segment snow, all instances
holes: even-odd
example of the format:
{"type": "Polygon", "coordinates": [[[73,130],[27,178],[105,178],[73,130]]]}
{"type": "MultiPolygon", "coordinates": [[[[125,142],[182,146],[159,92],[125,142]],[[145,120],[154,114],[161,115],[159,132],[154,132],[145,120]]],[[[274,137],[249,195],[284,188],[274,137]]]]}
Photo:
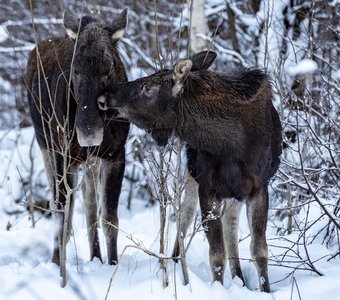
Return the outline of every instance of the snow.
{"type": "MultiPolygon", "coordinates": [[[[65,288],[60,288],[59,268],[50,261],[52,249],[53,221],[35,214],[37,224],[34,228],[27,212],[9,215],[5,212],[16,210],[25,211],[25,208],[15,203],[23,194],[19,173],[25,178],[32,164],[35,168],[35,181],[46,185],[46,179],[42,172],[43,167],[41,155],[36,143],[31,143],[34,136],[32,128],[25,128],[19,135],[16,130],[4,132],[0,132],[1,147],[0,163],[3,167],[0,170],[0,299],[16,300],[21,299],[29,300],[44,299],[104,299],[108,292],[108,299],[138,299],[142,300],[177,299],[193,299],[197,300],[216,299],[246,299],[259,300],[274,299],[278,300],[299,299],[299,292],[303,299],[315,300],[320,299],[336,300],[340,292],[340,259],[326,260],[332,252],[316,241],[308,246],[309,254],[316,267],[325,275],[321,277],[310,271],[297,270],[293,276],[284,277],[293,270],[286,267],[295,266],[290,257],[286,257],[281,261],[284,249],[289,249],[294,241],[298,240],[298,235],[294,234],[280,238],[275,236],[274,230],[268,229],[269,252],[272,258],[276,258],[283,266],[271,262],[269,270],[272,294],[258,292],[258,279],[254,265],[250,261],[248,231],[245,210],[241,214],[240,243],[241,265],[247,286],[245,288],[239,278],[231,279],[228,267],[225,272],[224,286],[218,283],[212,283],[208,255],[208,244],[203,231],[198,232],[193,239],[187,254],[190,284],[184,287],[180,264],[175,264],[172,260],[168,261],[169,285],[166,289],[162,287],[162,272],[157,259],[132,246],[138,243],[153,253],[158,254],[159,224],[159,206],[147,206],[144,200],[133,198],[131,211],[127,210],[126,193],[122,193],[119,209],[120,227],[118,251],[120,256],[118,266],[110,266],[97,260],[89,261],[89,252],[83,206],[79,198],[76,202],[73,223],[73,234],[67,246],[67,259],[68,283],[65,288]],[[33,161],[33,165],[29,158],[30,151],[33,161]]],[[[175,236],[175,222],[169,222],[168,248],[163,257],[170,256],[175,236]]],[[[106,261],[104,237],[100,231],[101,249],[106,261]]],[[[130,188],[124,183],[123,190],[130,188]]],[[[300,255],[304,256],[302,249],[300,255]]]]}
{"type": "Polygon", "coordinates": [[[299,62],[299,63],[295,65],[292,65],[287,68],[287,70],[290,75],[303,75],[312,74],[316,71],[318,67],[316,62],[310,59],[304,59],[300,61],[299,62]]]}
{"type": "Polygon", "coordinates": [[[0,25],[0,43],[6,40],[8,37],[7,31],[5,30],[4,26],[0,25]]]}

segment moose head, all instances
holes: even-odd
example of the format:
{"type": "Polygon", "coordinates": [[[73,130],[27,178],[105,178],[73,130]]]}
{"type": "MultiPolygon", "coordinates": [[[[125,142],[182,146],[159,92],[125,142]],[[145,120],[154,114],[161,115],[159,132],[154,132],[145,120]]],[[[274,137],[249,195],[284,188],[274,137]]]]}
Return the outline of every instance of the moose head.
{"type": "Polygon", "coordinates": [[[73,56],[73,63],[71,69],[71,74],[75,100],[77,103],[77,107],[75,119],[75,125],[78,141],[81,146],[95,146],[101,144],[103,137],[105,115],[98,108],[96,99],[99,91],[108,85],[126,80],[126,76],[124,70],[117,48],[117,44],[119,40],[123,35],[127,24],[127,9],[114,18],[111,23],[107,24],[102,21],[91,16],[83,16],[79,18],[70,10],[66,10],[64,14],[64,25],[68,36],[74,43],[74,53],[68,54],[73,56]]]}

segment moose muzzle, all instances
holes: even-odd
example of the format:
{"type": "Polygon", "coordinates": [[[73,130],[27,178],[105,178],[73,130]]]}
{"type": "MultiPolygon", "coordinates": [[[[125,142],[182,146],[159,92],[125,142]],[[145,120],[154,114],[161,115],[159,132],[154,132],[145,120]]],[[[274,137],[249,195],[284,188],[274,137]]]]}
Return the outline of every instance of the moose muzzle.
{"type": "Polygon", "coordinates": [[[81,147],[99,146],[103,140],[103,129],[94,129],[90,127],[88,127],[84,132],[84,130],[77,127],[76,126],[76,130],[78,142],[81,147]]]}

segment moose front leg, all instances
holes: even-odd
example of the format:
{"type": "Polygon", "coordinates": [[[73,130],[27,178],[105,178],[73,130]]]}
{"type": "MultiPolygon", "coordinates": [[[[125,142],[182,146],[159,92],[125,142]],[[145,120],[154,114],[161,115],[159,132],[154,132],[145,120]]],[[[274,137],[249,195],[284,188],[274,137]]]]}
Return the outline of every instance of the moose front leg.
{"type": "Polygon", "coordinates": [[[177,231],[176,243],[175,243],[173,251],[172,256],[177,263],[177,258],[180,254],[179,243],[179,234],[185,237],[188,229],[196,213],[198,198],[199,200],[198,189],[199,191],[199,186],[195,178],[197,178],[197,163],[198,151],[190,146],[186,149],[187,161],[187,181],[185,187],[184,199],[182,202],[180,212],[180,225],[177,231]]]}
{"type": "Polygon", "coordinates": [[[53,262],[60,266],[60,250],[64,248],[64,243],[66,245],[70,236],[72,224],[72,218],[74,202],[73,199],[73,189],[76,183],[77,177],[77,165],[69,166],[66,176],[63,176],[64,170],[64,161],[62,156],[54,152],[54,157],[51,152],[45,149],[42,149],[42,153],[47,177],[50,189],[53,195],[50,206],[52,210],[52,214],[55,228],[54,233],[54,245],[52,257],[52,262],[53,262]],[[69,210],[67,213],[67,221],[66,228],[64,228],[66,209],[66,204],[69,200],[69,210]],[[66,230],[66,235],[64,235],[64,229],[66,230]]]}
{"type": "Polygon", "coordinates": [[[82,187],[83,199],[85,208],[85,212],[87,225],[87,231],[90,250],[90,256],[91,260],[95,257],[102,261],[99,241],[98,232],[98,217],[99,197],[98,184],[99,180],[100,160],[92,157],[87,162],[87,168],[85,169],[84,180],[82,187]]]}
{"type": "Polygon", "coordinates": [[[193,218],[196,213],[198,198],[198,185],[194,178],[190,174],[187,170],[187,180],[185,188],[184,198],[181,205],[181,209],[179,213],[180,215],[180,228],[177,229],[177,235],[176,240],[173,251],[172,256],[175,262],[177,262],[177,259],[180,254],[179,241],[179,234],[185,237],[188,229],[192,222],[193,218]]]}
{"type": "Polygon", "coordinates": [[[214,196],[208,195],[200,186],[199,190],[199,194],[202,217],[202,221],[207,237],[209,245],[209,255],[210,265],[212,273],[213,281],[219,281],[222,285],[224,280],[225,260],[225,248],[223,236],[223,228],[221,218],[220,204],[214,196]]]}
{"type": "MultiPolygon", "coordinates": [[[[62,179],[55,183],[54,200],[53,206],[54,210],[53,214],[56,227],[54,242],[54,247],[53,251],[52,262],[56,263],[57,265],[61,265],[61,251],[66,250],[66,246],[70,238],[72,227],[72,220],[74,204],[74,198],[73,191],[76,181],[76,171],[78,170],[73,170],[72,173],[68,173],[66,177],[66,183],[64,179],[62,179]]],[[[64,259],[66,259],[66,251],[63,255],[64,259]]]]}
{"type": "Polygon", "coordinates": [[[117,240],[119,224],[118,219],[118,206],[124,172],[125,164],[125,153],[123,152],[119,157],[115,156],[115,161],[105,160],[107,159],[102,159],[101,166],[101,178],[103,195],[102,196],[102,213],[101,211],[102,223],[103,229],[106,240],[107,249],[108,257],[108,263],[112,265],[117,264],[118,260],[117,251],[117,240]]]}
{"type": "Polygon", "coordinates": [[[251,235],[251,239],[250,250],[252,259],[254,262],[259,278],[259,283],[261,291],[270,292],[270,289],[268,273],[268,251],[266,239],[266,229],[268,213],[268,191],[266,187],[255,196],[247,200],[246,204],[247,208],[247,216],[251,235]]]}

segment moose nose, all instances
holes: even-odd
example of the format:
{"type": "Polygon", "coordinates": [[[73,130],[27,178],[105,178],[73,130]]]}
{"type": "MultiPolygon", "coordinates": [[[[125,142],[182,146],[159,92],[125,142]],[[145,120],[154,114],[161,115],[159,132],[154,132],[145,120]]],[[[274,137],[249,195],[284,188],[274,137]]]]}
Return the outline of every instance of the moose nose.
{"type": "Polygon", "coordinates": [[[101,95],[103,96],[98,97],[97,101],[98,103],[99,109],[103,111],[105,111],[109,109],[107,105],[107,101],[105,96],[101,95]]]}

